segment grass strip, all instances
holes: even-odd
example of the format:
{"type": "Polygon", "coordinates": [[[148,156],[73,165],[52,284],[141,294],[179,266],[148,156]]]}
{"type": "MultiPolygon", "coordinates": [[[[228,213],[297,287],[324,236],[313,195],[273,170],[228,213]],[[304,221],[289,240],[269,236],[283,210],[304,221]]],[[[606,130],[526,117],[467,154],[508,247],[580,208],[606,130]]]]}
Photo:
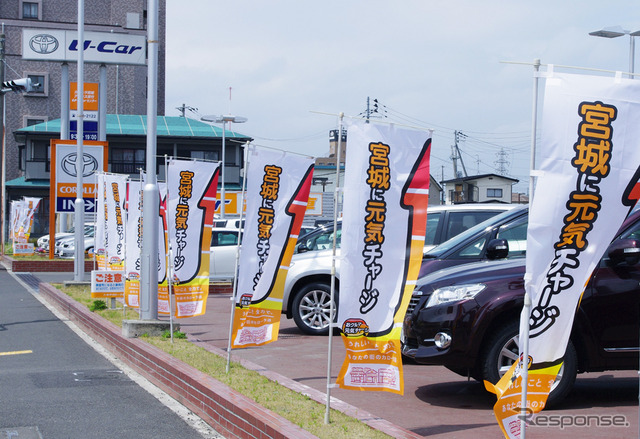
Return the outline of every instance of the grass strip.
{"type": "MultiPolygon", "coordinates": [[[[170,355],[212,377],[311,433],[321,438],[361,438],[374,439],[391,437],[381,432],[373,429],[364,423],[337,410],[331,410],[331,424],[324,424],[325,405],[317,402],[306,396],[296,392],[268,379],[257,372],[246,369],[236,362],[231,362],[230,371],[226,374],[226,359],[219,356],[184,339],[175,338],[172,344],[169,338],[159,337],[142,337],[141,339],[161,349],[170,355]]],[[[118,326],[122,326],[123,314],[122,308],[114,310],[100,308],[90,296],[89,286],[76,285],[64,286],[56,283],[54,286],[78,302],[96,310],[95,312],[118,326]]],[[[129,307],[124,315],[124,319],[138,319],[138,313],[129,307]]]]}

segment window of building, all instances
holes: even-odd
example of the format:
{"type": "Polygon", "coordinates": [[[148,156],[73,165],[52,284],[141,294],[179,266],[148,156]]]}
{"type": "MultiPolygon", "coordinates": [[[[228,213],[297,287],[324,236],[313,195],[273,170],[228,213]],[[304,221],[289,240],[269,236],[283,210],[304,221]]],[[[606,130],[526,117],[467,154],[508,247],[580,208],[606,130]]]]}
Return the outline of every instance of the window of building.
{"type": "Polygon", "coordinates": [[[145,168],[145,149],[114,149],[110,149],[111,159],[110,157],[111,172],[125,174],[138,174],[141,168],[145,168]]]}
{"type": "Polygon", "coordinates": [[[217,151],[191,151],[190,154],[191,158],[195,159],[204,160],[215,161],[219,160],[217,151]]]}
{"type": "Polygon", "coordinates": [[[36,20],[40,20],[41,18],[40,14],[41,10],[41,0],[33,1],[21,1],[21,9],[22,19],[36,20]]]}
{"type": "Polygon", "coordinates": [[[47,82],[47,78],[45,74],[27,74],[27,76],[31,81],[31,91],[28,93],[33,94],[46,95],[47,87],[46,88],[47,82]]]}
{"type": "Polygon", "coordinates": [[[502,198],[503,196],[503,191],[500,187],[500,189],[493,188],[487,188],[487,197],[490,198],[502,198]]]}

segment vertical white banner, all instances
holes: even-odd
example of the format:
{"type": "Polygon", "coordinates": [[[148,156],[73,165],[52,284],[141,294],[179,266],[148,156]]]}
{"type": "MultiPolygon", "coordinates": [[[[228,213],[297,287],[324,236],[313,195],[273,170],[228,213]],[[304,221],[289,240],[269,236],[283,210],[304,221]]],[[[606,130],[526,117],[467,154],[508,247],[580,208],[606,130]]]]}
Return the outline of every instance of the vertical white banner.
{"type": "Polygon", "coordinates": [[[403,385],[400,337],[402,320],[415,285],[423,253],[428,199],[431,134],[360,122],[348,125],[349,146],[347,150],[342,234],[338,320],[347,352],[345,360],[337,380],[340,387],[361,390],[382,390],[403,394],[403,385]]]}
{"type": "Polygon", "coordinates": [[[257,346],[277,340],[281,313],[285,279],[298,234],[304,218],[313,174],[314,158],[252,146],[248,150],[248,159],[246,216],[239,267],[238,284],[232,336],[233,347],[257,346]]]}
{"type": "Polygon", "coordinates": [[[106,202],[105,207],[107,220],[105,233],[106,239],[105,251],[106,255],[106,266],[107,270],[124,270],[125,248],[125,234],[126,228],[125,224],[126,216],[125,205],[126,199],[127,175],[106,174],[104,177],[106,202]]]}
{"type": "MultiPolygon", "coordinates": [[[[525,287],[532,300],[532,308],[528,321],[530,334],[529,343],[527,409],[530,414],[544,409],[548,394],[560,367],[570,336],[575,314],[589,277],[637,199],[636,187],[640,162],[640,123],[640,81],[617,78],[562,74],[555,74],[546,81],[543,115],[543,133],[538,152],[540,159],[539,175],[529,215],[525,287]]],[[[520,437],[520,417],[521,379],[520,370],[514,366],[493,389],[499,396],[494,411],[505,436],[513,438],[520,437]]],[[[521,335],[520,347],[525,341],[521,335]]]]}
{"type": "Polygon", "coordinates": [[[211,228],[213,223],[219,170],[219,163],[170,159],[167,168],[167,220],[172,256],[171,260],[174,289],[177,310],[176,317],[188,317],[204,314],[209,287],[209,260],[211,240],[211,228]]]}
{"type": "Polygon", "coordinates": [[[106,270],[106,228],[107,220],[106,211],[105,176],[104,172],[96,172],[96,221],[94,235],[95,242],[94,245],[94,251],[96,256],[96,260],[99,270],[106,270]]]}

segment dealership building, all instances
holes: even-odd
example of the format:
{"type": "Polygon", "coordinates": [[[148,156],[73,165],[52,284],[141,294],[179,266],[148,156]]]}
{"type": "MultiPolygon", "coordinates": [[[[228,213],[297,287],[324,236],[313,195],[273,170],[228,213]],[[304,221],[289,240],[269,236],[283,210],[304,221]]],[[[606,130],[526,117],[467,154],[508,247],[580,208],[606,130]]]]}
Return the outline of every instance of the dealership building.
{"type": "MultiPolygon", "coordinates": [[[[50,171],[52,154],[49,140],[59,138],[74,138],[74,114],[67,109],[77,78],[77,56],[79,45],[77,38],[78,1],[74,0],[1,0],[0,5],[0,34],[4,34],[4,53],[0,42],[0,61],[4,61],[4,81],[29,78],[33,86],[29,92],[4,92],[4,105],[6,114],[4,137],[5,142],[4,159],[6,197],[5,210],[11,201],[26,196],[34,196],[43,198],[35,223],[35,234],[48,232],[50,171]]],[[[96,88],[100,103],[100,114],[106,113],[98,132],[93,132],[84,125],[85,139],[108,141],[108,171],[135,175],[146,164],[147,62],[146,44],[148,19],[148,0],[86,0],[85,5],[84,48],[85,120],[88,120],[87,91],[96,88]]],[[[157,122],[158,154],[217,160],[221,157],[222,132],[220,128],[182,117],[164,117],[165,99],[165,44],[166,0],[159,0],[157,122]]],[[[225,177],[227,186],[233,189],[240,180],[241,146],[249,139],[237,133],[227,132],[225,177]]],[[[162,177],[162,158],[158,158],[158,173],[162,177]]]]}

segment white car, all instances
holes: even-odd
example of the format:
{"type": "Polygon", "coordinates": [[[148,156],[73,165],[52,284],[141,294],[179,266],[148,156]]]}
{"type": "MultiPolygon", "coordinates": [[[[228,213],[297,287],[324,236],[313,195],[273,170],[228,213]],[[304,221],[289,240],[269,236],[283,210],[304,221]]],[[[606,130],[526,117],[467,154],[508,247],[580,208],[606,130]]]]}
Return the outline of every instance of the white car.
{"type": "MultiPolygon", "coordinates": [[[[72,235],[64,238],[59,241],[56,240],[54,251],[55,255],[65,258],[75,257],[75,236],[72,235]]],[[[95,231],[92,227],[90,230],[85,229],[84,240],[84,254],[92,254],[95,244],[95,239],[94,237],[95,231]]]]}
{"type": "MultiPolygon", "coordinates": [[[[49,251],[49,242],[50,236],[47,234],[40,237],[36,242],[37,248],[43,249],[45,251],[49,251]]],[[[55,242],[56,244],[63,240],[74,236],[74,228],[72,228],[67,232],[60,232],[55,234],[55,242]]],[[[93,236],[95,226],[92,224],[84,224],[84,231],[85,237],[89,232],[93,236]]],[[[54,246],[55,249],[55,243],[54,246]]]]}
{"type": "Polygon", "coordinates": [[[210,280],[229,280],[234,278],[236,259],[236,255],[238,250],[239,234],[241,230],[237,228],[222,228],[214,227],[212,230],[212,235],[210,251],[210,280]]]}
{"type": "MultiPolygon", "coordinates": [[[[283,312],[289,318],[293,318],[296,324],[303,333],[314,335],[327,334],[331,302],[330,291],[331,269],[332,261],[333,223],[329,223],[302,237],[296,245],[296,254],[293,255],[285,283],[283,299],[283,312]]],[[[428,208],[425,252],[443,242],[473,226],[507,210],[512,209],[518,205],[510,204],[479,204],[468,204],[434,206],[428,208]]],[[[335,297],[338,298],[339,274],[339,259],[336,257],[336,286],[335,297]]],[[[339,246],[341,235],[341,224],[339,221],[337,240],[339,246]]]]}

